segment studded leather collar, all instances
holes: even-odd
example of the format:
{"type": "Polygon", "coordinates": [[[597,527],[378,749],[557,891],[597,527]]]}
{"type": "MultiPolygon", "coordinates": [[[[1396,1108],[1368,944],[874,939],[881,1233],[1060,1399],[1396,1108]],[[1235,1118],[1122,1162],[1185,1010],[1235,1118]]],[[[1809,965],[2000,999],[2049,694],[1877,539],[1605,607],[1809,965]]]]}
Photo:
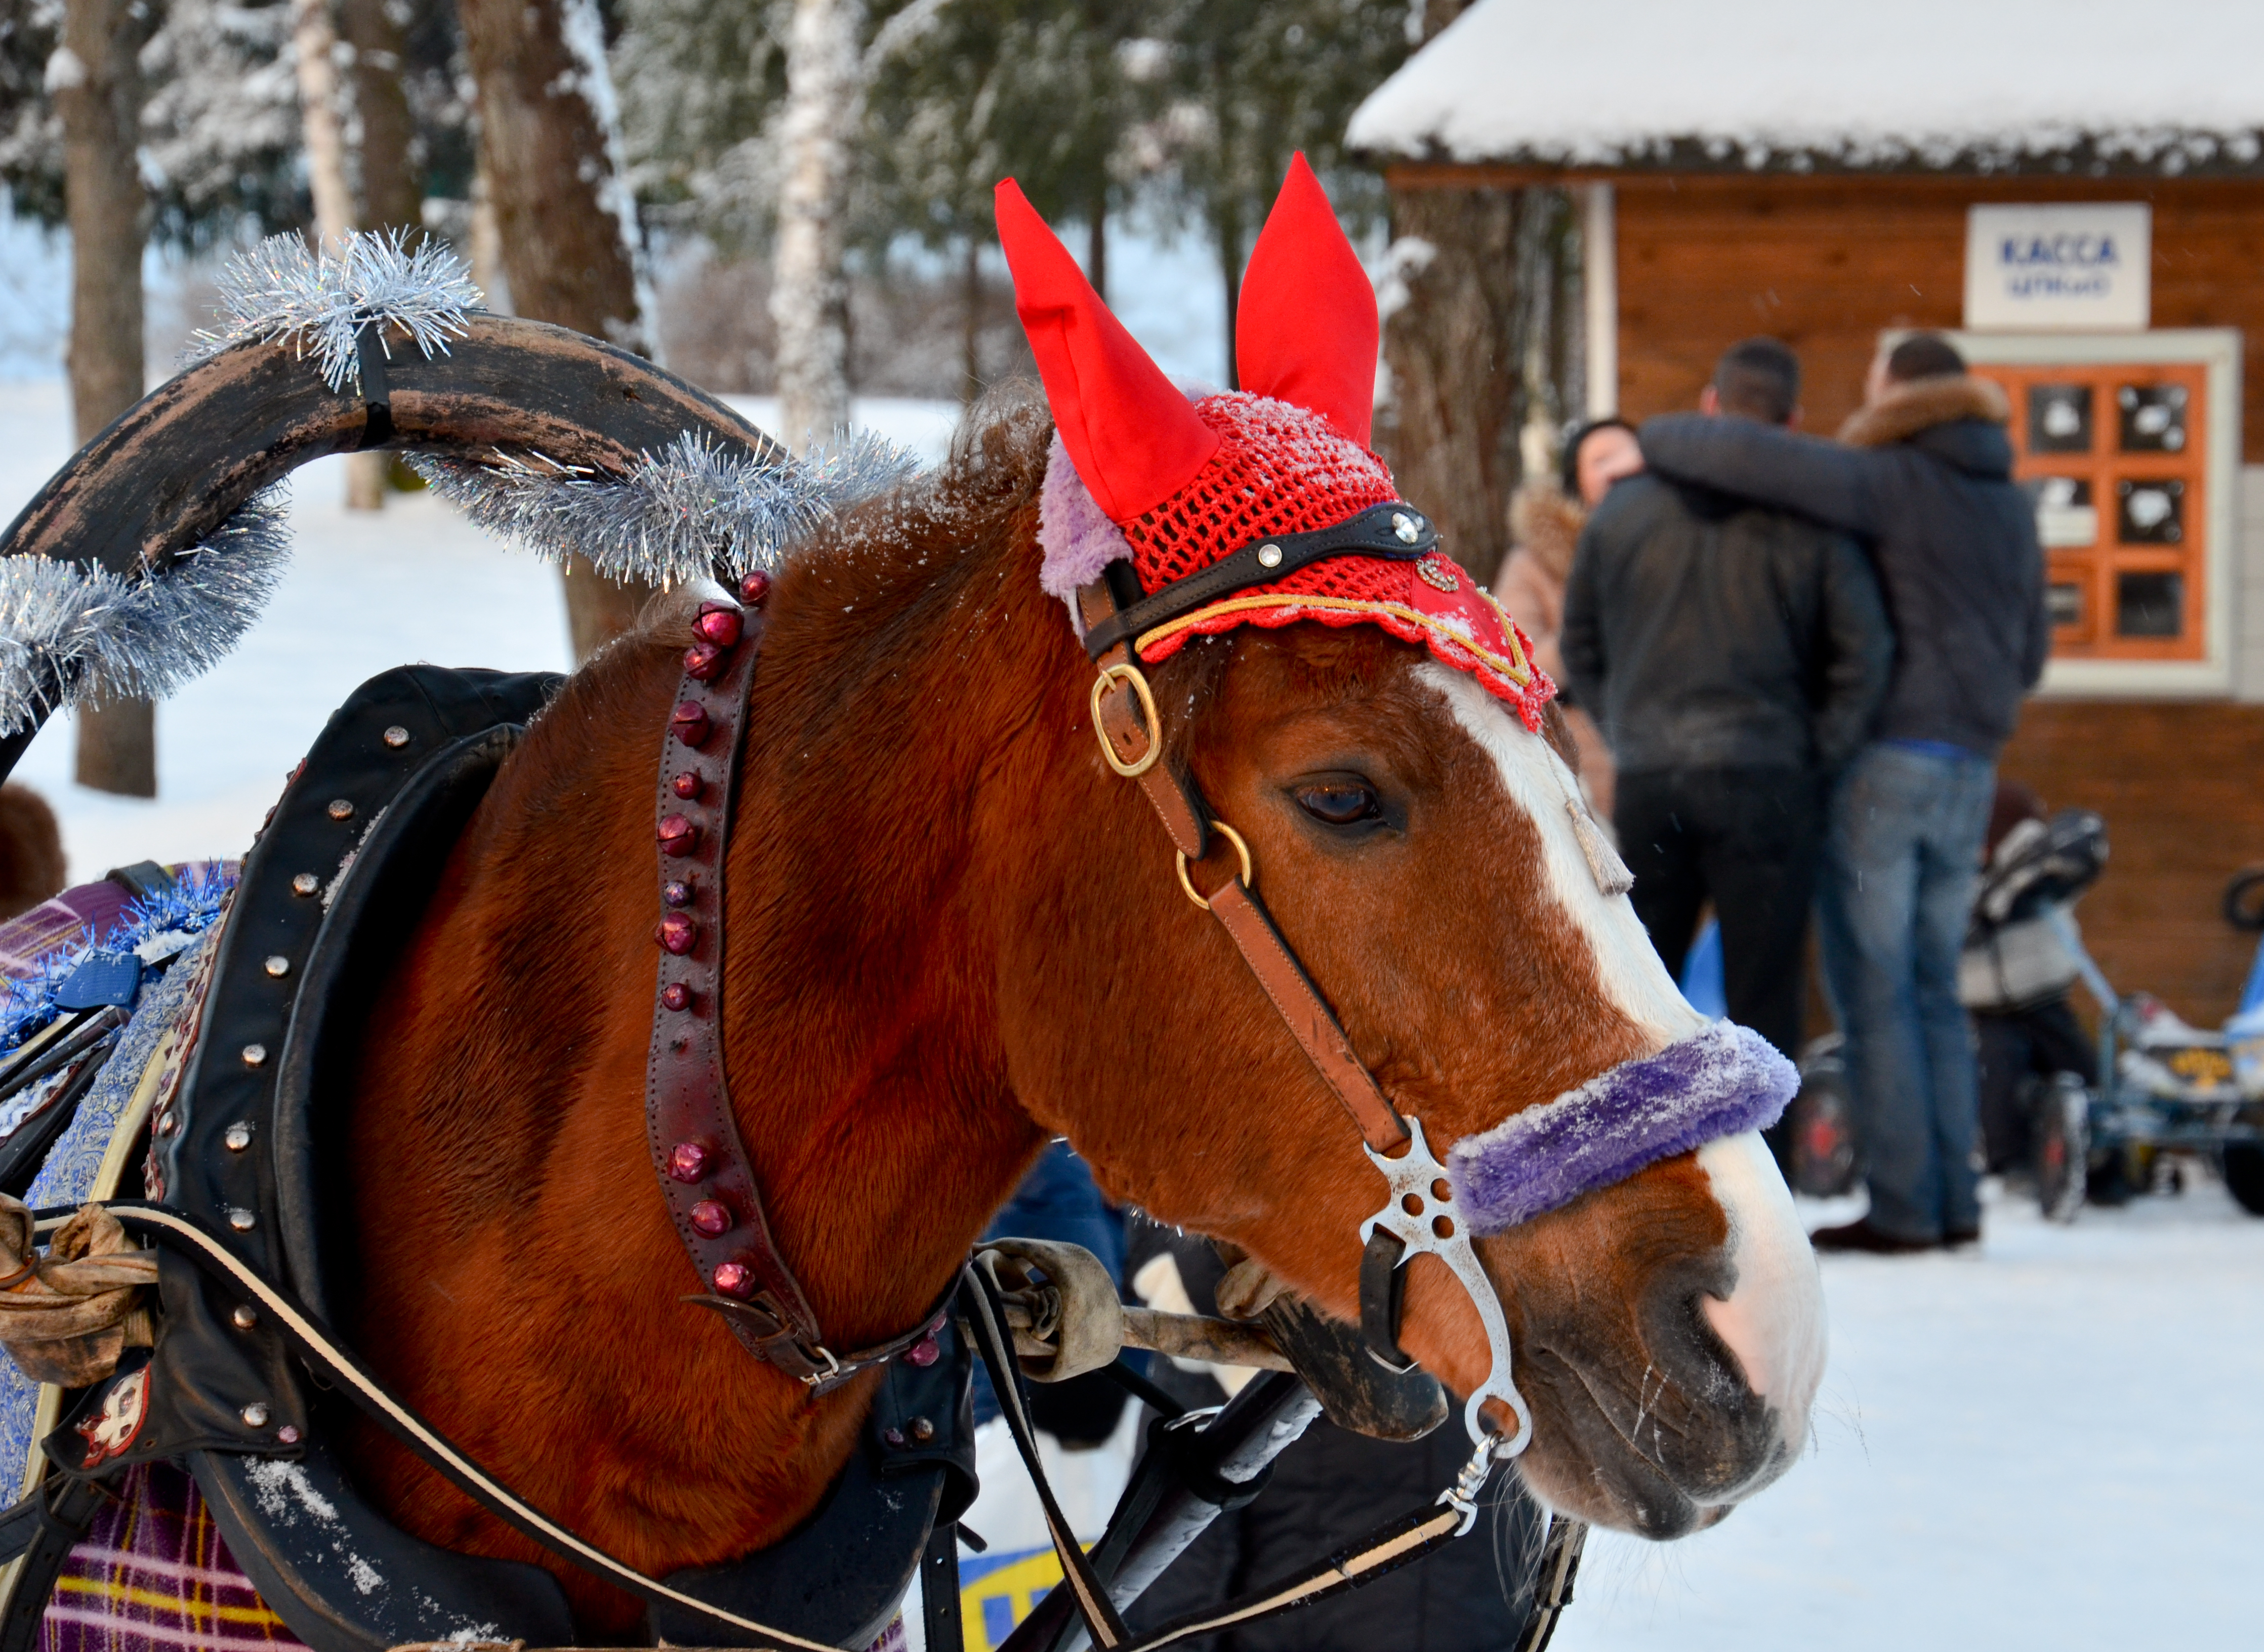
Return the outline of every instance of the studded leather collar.
{"type": "Polygon", "coordinates": [[[748,701],[761,641],[768,576],[758,571],[741,583],[738,603],[723,597],[700,603],[675,706],[663,743],[656,817],[659,907],[654,938],[661,953],[647,1077],[647,1137],[656,1172],[678,1235],[706,1289],[685,1300],[720,1312],[747,1351],[823,1394],[859,1372],[903,1354],[916,1366],[934,1364],[946,1309],[941,1302],[913,1329],[870,1348],[838,1354],[825,1346],[816,1318],[770,1230],[759,1188],[733,1119],[722,1061],[721,1023],[726,853],[748,701]]]}

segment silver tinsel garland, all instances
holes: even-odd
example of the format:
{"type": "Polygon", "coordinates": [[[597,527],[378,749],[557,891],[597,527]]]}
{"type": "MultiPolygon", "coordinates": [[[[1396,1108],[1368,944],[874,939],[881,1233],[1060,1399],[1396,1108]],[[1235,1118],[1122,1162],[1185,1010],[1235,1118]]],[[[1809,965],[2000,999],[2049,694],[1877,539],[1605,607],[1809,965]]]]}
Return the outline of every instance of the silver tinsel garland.
{"type": "Polygon", "coordinates": [[[285,493],[279,485],[252,497],[197,548],[179,558],[165,574],[122,578],[91,562],[83,566],[33,555],[0,558],[0,735],[12,734],[56,708],[95,696],[162,699],[227,655],[263,610],[288,555],[285,493]]]}
{"type": "Polygon", "coordinates": [[[850,434],[801,460],[756,460],[731,452],[700,433],[686,432],[624,478],[523,456],[500,454],[487,463],[417,454],[409,461],[435,490],[488,532],[550,560],[578,554],[610,577],[662,584],[726,573],[735,577],[776,562],[784,550],[838,511],[907,482],[920,468],[916,456],[870,431],[850,434]]]}
{"type": "MultiPolygon", "coordinates": [[[[554,463],[533,454],[498,454],[484,461],[418,456],[410,460],[439,493],[498,537],[556,561],[577,553],[612,576],[664,583],[766,568],[835,512],[904,482],[920,467],[911,453],[869,432],[846,436],[802,459],[749,460],[702,433],[687,432],[624,478],[554,463]]],[[[0,557],[0,735],[11,734],[60,707],[92,697],[163,698],[225,656],[264,608],[288,554],[284,487],[280,482],[246,503],[200,545],[156,573],[121,577],[99,568],[29,555],[0,557]]],[[[399,237],[354,234],[337,257],[314,256],[297,235],[273,236],[231,262],[219,279],[221,322],[196,337],[192,361],[250,339],[308,355],[331,390],[359,382],[358,334],[365,325],[398,326],[427,357],[465,332],[465,317],[482,300],[459,258],[434,243],[409,250],[399,237]]]]}
{"type": "Polygon", "coordinates": [[[356,341],[360,328],[375,322],[400,327],[428,359],[465,331],[465,316],[483,301],[462,260],[444,244],[428,240],[410,250],[398,229],[388,235],[357,232],[348,236],[339,256],[316,256],[301,235],[287,234],[270,237],[230,261],[216,281],[221,307],[218,326],[195,333],[188,359],[198,361],[248,339],[279,344],[315,357],[325,383],[333,392],[360,379],[356,341]]]}

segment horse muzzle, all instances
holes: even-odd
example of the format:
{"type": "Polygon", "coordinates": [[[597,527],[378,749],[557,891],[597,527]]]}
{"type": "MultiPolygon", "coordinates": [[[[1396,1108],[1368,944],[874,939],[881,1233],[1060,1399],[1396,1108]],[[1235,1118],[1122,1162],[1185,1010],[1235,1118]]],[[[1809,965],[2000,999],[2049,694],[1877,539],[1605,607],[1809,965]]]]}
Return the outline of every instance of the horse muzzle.
{"type": "Polygon", "coordinates": [[[1783,1183],[1756,1131],[1780,1114],[1798,1083],[1791,1066],[1749,1030],[1718,1023],[1651,1056],[1621,1064],[1571,1092],[1456,1143],[1448,1156],[1456,1204],[1499,1296],[1515,1303],[1520,1384],[1533,1418],[1526,1476],[1557,1505],[1598,1522],[1663,1539],[1702,1527],[1778,1476],[1796,1455],[1823,1365],[1823,1305],[1813,1258],[1783,1183]]]}

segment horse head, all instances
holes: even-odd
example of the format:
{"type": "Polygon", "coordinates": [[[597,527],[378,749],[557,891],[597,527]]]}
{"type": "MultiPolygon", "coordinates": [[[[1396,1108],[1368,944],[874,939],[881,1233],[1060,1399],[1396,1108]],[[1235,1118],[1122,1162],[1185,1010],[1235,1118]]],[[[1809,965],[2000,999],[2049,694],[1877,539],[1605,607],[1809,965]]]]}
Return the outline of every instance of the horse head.
{"type": "MultiPolygon", "coordinates": [[[[1239,309],[1242,393],[1188,397],[1150,365],[1009,185],[999,221],[1059,436],[1045,471],[1042,577],[1093,634],[1104,569],[1115,562],[1124,643],[1143,670],[1165,758],[1220,830],[1181,888],[1154,816],[1092,743],[1027,803],[1030,840],[1080,844],[1078,853],[1033,858],[1060,877],[1005,938],[1003,1022],[1018,1098],[1042,1123],[1070,1136],[1112,1194],[1243,1248],[1324,1309],[1358,1318],[1363,1222],[1386,1203],[1386,1185],[1330,1083],[1284,1027],[1284,1013],[1199,902],[1253,878],[1274,923],[1382,1094],[1451,1167],[1426,1220],[1468,1223],[1506,1323],[1533,1426],[1523,1473],[1549,1503],[1593,1520],[1663,1539],[1709,1524],[1783,1471],[1802,1443],[1823,1359],[1820,1288],[1786,1187],[1752,1127],[1755,1089],[1789,1093],[1789,1070],[1751,1035],[1709,1028],[1675,989],[1625,897],[1626,873],[1580,800],[1569,741],[1516,628],[1442,556],[1390,559],[1356,544],[1305,564],[1295,551],[1365,512],[1411,545],[1423,521],[1366,445],[1377,328],[1372,293],[1302,160],[1254,250],[1239,309]],[[1167,593],[1257,549],[1288,577],[1209,585],[1172,611],[1167,593]]],[[[1409,1264],[1400,1344],[1458,1393],[1484,1389],[1494,1360],[1477,1303],[1437,1256],[1409,1264]]]]}

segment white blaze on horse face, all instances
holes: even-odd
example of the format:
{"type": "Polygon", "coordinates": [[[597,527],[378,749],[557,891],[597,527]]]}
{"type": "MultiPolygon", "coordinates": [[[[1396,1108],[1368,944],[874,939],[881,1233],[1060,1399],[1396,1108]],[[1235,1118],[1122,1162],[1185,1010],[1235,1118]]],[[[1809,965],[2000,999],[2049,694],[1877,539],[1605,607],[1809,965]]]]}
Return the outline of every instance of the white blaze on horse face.
{"type": "Polygon", "coordinates": [[[1589,942],[1605,996],[1660,1047],[1700,1031],[1707,1023],[1681,996],[1625,895],[1603,894],[1577,839],[1566,801],[1578,796],[1577,779],[1545,739],[1527,730],[1513,711],[1486,691],[1471,674],[1431,661],[1416,667],[1416,676],[1442,697],[1459,727],[1491,757],[1509,801],[1531,820],[1542,841],[1550,892],[1589,942]]]}
{"type": "Polygon", "coordinates": [[[1758,1132],[1749,1132],[1707,1143],[1696,1155],[1731,1228],[1726,1248],[1736,1280],[1727,1301],[1705,1296],[1702,1308],[1709,1323],[1739,1363],[1749,1388],[1777,1410],[1780,1431],[1789,1438],[1804,1435],[1809,1409],[1820,1383],[1826,1351],[1825,1307],[1815,1256],[1776,1165],[1758,1132]]]}

